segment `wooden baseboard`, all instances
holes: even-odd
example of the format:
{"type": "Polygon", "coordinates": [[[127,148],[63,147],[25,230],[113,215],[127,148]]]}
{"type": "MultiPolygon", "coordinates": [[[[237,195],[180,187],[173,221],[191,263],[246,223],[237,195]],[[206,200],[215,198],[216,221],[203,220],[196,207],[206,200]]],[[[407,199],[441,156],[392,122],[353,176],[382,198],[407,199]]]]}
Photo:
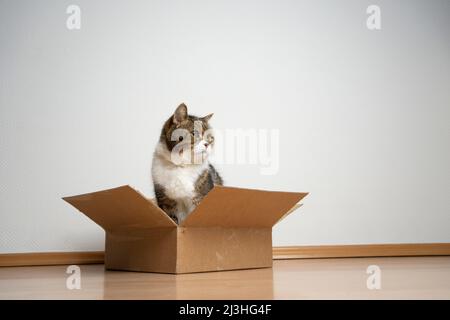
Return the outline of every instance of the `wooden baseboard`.
{"type": "Polygon", "coordinates": [[[298,259],[321,258],[344,258],[367,257],[378,257],[423,256],[445,256],[450,255],[450,243],[429,243],[425,244],[381,244],[359,245],[334,245],[312,246],[273,247],[273,259],[298,259]]]}
{"type": "Polygon", "coordinates": [[[22,253],[0,254],[0,267],[15,266],[29,266],[52,265],[61,265],[84,264],[102,264],[104,261],[104,252],[100,251],[94,252],[58,252],[36,253],[22,253]]]}
{"type": "MultiPolygon", "coordinates": [[[[334,258],[376,257],[425,256],[450,256],[450,243],[430,243],[428,244],[385,244],[363,245],[349,245],[299,246],[277,247],[273,247],[273,259],[277,260],[288,259],[334,258]]],[[[59,252],[37,253],[22,253],[0,254],[0,267],[23,266],[58,265],[83,264],[102,264],[104,261],[104,252],[100,251],[94,252],[59,252]]]]}

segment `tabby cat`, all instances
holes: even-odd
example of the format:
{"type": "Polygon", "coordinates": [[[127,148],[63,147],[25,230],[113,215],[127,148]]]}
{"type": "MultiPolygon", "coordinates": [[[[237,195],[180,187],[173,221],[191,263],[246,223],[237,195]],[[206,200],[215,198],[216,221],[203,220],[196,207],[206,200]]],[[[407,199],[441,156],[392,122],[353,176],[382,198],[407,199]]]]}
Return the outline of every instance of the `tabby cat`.
{"type": "Polygon", "coordinates": [[[214,137],[209,122],[213,114],[201,117],[188,114],[187,106],[183,103],[177,107],[173,115],[165,122],[161,131],[160,138],[153,155],[152,174],[155,194],[158,206],[164,211],[178,224],[182,222],[195,208],[211,189],[216,185],[222,185],[223,181],[220,175],[208,159],[214,145],[214,137]]]}

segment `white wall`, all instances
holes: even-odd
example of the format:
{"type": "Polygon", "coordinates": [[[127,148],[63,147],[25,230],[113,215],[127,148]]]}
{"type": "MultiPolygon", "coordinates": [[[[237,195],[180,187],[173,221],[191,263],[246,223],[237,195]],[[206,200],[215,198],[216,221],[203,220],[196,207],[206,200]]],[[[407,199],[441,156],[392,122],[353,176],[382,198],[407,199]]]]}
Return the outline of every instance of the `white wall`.
{"type": "Polygon", "coordinates": [[[450,242],[449,133],[450,101],[450,1],[285,1],[0,1],[0,252],[102,250],[104,235],[101,229],[59,198],[129,183],[151,196],[150,167],[151,156],[162,123],[182,100],[198,115],[215,112],[213,125],[218,128],[263,128],[280,130],[280,169],[276,175],[262,176],[257,165],[221,165],[221,172],[229,185],[264,189],[310,192],[303,208],[274,228],[274,245],[428,242],[450,242]],[[82,30],[70,31],[66,28],[66,6],[76,3],[82,10],[82,30]],[[382,12],[382,30],[370,32],[366,27],[366,7],[378,3],[382,12]]]}

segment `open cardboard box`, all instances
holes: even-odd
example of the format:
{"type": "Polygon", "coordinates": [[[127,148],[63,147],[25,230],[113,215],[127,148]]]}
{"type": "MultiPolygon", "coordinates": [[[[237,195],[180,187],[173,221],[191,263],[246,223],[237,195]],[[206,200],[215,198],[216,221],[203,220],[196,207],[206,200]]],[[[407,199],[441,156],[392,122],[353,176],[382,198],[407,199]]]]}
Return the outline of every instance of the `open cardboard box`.
{"type": "Polygon", "coordinates": [[[117,188],[62,198],[86,215],[106,231],[105,256],[105,269],[168,273],[185,273],[268,267],[272,267],[272,226],[298,207],[298,202],[308,193],[276,192],[218,186],[213,188],[189,216],[179,226],[151,200],[127,185],[117,188]]]}

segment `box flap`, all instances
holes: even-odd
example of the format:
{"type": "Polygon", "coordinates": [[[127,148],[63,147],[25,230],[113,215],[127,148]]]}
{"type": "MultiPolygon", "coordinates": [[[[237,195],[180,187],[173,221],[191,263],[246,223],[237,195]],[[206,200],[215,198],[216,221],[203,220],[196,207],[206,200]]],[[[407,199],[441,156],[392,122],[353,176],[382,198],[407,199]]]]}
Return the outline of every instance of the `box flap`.
{"type": "Polygon", "coordinates": [[[301,200],[308,193],[279,192],[247,189],[219,186],[215,186],[207,195],[193,212],[185,219],[181,225],[183,227],[207,227],[211,226],[224,227],[271,227],[301,200]]]}
{"type": "Polygon", "coordinates": [[[286,213],[275,223],[277,224],[284,219],[293,212],[302,206],[303,204],[298,203],[296,204],[286,213]]]}
{"type": "Polygon", "coordinates": [[[107,231],[119,230],[151,228],[160,227],[178,227],[169,216],[150,200],[146,198],[139,192],[127,185],[120,187],[101,191],[62,198],[67,202],[79,210],[107,231]]]}

